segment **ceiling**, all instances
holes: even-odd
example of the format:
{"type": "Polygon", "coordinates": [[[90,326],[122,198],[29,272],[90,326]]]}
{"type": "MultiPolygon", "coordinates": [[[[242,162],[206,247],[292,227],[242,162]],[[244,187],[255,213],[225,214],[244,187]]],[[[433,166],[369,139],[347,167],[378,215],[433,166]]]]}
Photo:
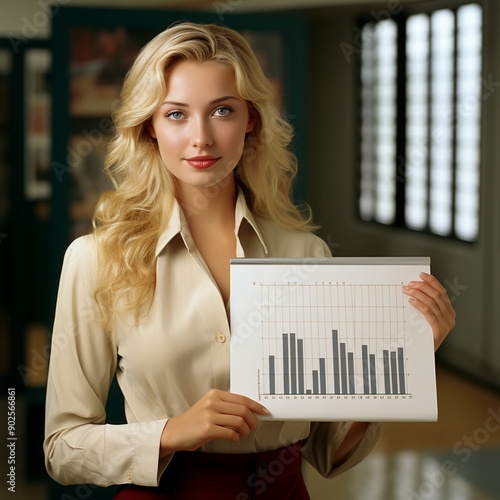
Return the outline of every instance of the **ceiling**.
{"type": "Polygon", "coordinates": [[[50,36],[52,24],[45,19],[47,6],[51,4],[65,6],[127,8],[163,8],[179,10],[189,10],[194,9],[221,14],[236,14],[255,11],[274,11],[324,7],[354,7],[364,5],[370,8],[389,9],[431,0],[141,0],[15,0],[0,0],[0,37],[11,37],[20,36],[34,38],[46,38],[50,36]],[[1,5],[9,3],[9,8],[2,9],[1,5]],[[32,25],[36,25],[36,29],[32,25]]]}
{"type": "MultiPolygon", "coordinates": [[[[212,10],[219,11],[223,10],[228,13],[246,12],[268,10],[278,10],[326,6],[346,6],[362,4],[382,4],[381,0],[144,0],[141,3],[141,8],[154,7],[163,7],[185,9],[191,9],[212,10]]],[[[77,6],[109,6],[138,7],[137,0],[72,0],[70,5],[77,6]]],[[[392,3],[399,4],[409,3],[413,0],[392,0],[392,3]]]]}

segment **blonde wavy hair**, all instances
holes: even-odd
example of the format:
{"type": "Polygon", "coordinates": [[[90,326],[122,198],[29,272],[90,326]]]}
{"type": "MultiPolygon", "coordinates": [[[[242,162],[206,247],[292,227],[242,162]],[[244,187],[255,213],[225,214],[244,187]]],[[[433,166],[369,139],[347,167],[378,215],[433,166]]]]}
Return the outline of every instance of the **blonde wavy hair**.
{"type": "Polygon", "coordinates": [[[156,263],[155,250],[159,235],[169,220],[174,202],[175,188],[174,180],[161,160],[156,140],[152,138],[147,128],[147,124],[167,93],[166,79],[169,69],[175,62],[183,60],[194,62],[216,62],[234,69],[237,89],[242,97],[256,110],[257,120],[254,128],[247,137],[242,156],[236,171],[235,180],[244,193],[250,208],[256,215],[271,219],[284,227],[313,230],[310,211],[295,206],[291,199],[292,184],[297,171],[296,158],[288,149],[293,133],[291,126],[284,120],[276,106],[274,93],[247,41],[237,32],[221,26],[208,24],[180,23],[169,28],[150,41],[141,51],[126,77],[121,94],[121,103],[113,118],[117,133],[109,146],[105,168],[115,190],[102,194],[94,215],[94,237],[98,251],[99,271],[94,295],[102,325],[110,333],[113,329],[117,310],[139,311],[150,303],[154,292],[156,263]]]}

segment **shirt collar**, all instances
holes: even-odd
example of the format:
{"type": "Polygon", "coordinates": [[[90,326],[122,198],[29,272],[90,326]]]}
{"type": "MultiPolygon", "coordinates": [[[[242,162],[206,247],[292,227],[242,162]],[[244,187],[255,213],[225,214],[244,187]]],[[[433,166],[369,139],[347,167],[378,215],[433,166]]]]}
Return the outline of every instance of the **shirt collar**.
{"type": "MultiPolygon", "coordinates": [[[[183,212],[177,200],[174,200],[172,213],[166,227],[160,235],[156,246],[155,255],[157,257],[165,247],[177,234],[180,234],[186,242],[186,236],[190,237],[189,227],[186,220],[183,212]]],[[[261,232],[255,219],[247,204],[244,194],[238,186],[238,195],[235,208],[235,234],[238,236],[243,221],[247,222],[253,230],[258,238],[262,246],[265,253],[267,254],[268,250],[261,232]]]]}

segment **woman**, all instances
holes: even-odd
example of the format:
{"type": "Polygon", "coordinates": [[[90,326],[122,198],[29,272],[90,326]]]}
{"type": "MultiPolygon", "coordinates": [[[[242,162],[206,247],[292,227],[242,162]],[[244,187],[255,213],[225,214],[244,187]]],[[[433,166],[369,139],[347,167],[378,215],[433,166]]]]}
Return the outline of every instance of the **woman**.
{"type": "MultiPolygon", "coordinates": [[[[93,234],[74,241],[67,251],[61,277],[53,336],[53,347],[48,384],[45,450],[48,473],[60,483],[124,484],[115,497],[121,500],[145,498],[238,498],[309,499],[300,471],[302,455],[329,478],[350,468],[364,458],[376,442],[382,426],[376,423],[325,423],[261,421],[257,417],[269,413],[262,405],[241,395],[229,393],[229,259],[239,257],[329,257],[327,245],[312,233],[311,214],[294,206],[289,196],[296,169],[295,157],[287,150],[293,132],[275,107],[272,89],[245,40],[233,30],[215,26],[183,23],[162,32],[142,50],[124,83],[121,106],[115,115],[116,137],[110,146],[106,167],[116,190],[103,195],[96,209],[93,234]],[[115,372],[125,399],[127,425],[106,425],[104,408],[111,381],[115,372]]],[[[432,325],[436,347],[452,329],[454,313],[443,287],[430,275],[405,290],[432,325]]]]}

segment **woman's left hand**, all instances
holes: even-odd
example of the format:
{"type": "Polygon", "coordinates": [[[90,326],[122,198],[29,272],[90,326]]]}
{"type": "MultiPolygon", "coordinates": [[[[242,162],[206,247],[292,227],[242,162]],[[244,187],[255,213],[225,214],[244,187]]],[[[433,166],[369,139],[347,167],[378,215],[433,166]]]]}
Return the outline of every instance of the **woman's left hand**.
{"type": "Polygon", "coordinates": [[[419,275],[422,281],[412,281],[403,287],[403,293],[410,296],[409,303],[423,314],[428,321],[433,331],[435,351],[438,348],[455,325],[455,320],[456,314],[445,289],[434,276],[426,273],[420,273],[419,275]]]}

